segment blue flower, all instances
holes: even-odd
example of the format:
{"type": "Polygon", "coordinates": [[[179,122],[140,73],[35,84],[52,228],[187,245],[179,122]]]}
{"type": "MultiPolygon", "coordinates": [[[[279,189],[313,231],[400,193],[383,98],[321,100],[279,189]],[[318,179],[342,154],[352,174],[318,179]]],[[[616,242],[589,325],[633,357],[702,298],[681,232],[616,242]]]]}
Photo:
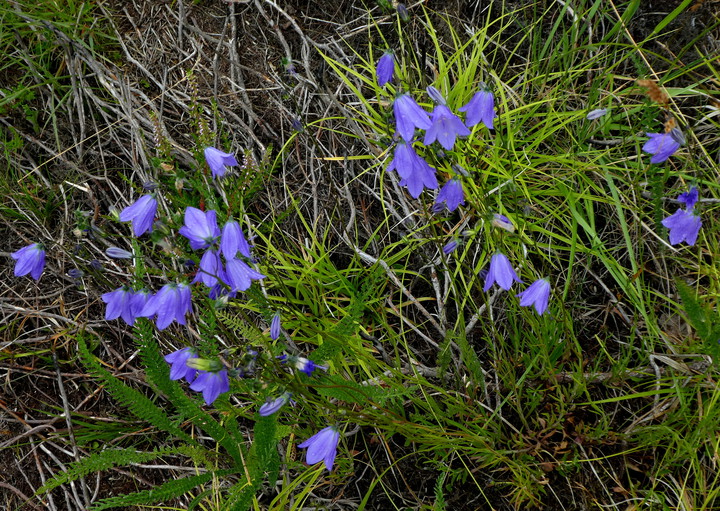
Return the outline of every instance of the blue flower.
{"type": "Polygon", "coordinates": [[[186,347],[169,354],[164,357],[165,361],[171,364],[170,375],[170,380],[175,380],[184,379],[190,383],[194,381],[198,371],[194,368],[187,365],[188,360],[196,358],[197,354],[194,349],[186,347]]]}
{"type": "Polygon", "coordinates": [[[455,251],[459,245],[459,243],[457,239],[453,239],[444,246],[442,250],[445,255],[448,255],[455,251]]]}
{"type": "Polygon", "coordinates": [[[339,432],[336,427],[331,426],[325,428],[314,435],[304,442],[298,445],[299,448],[308,448],[306,459],[307,464],[313,465],[322,460],[329,471],[332,471],[333,466],[337,451],[337,446],[339,439],[339,432]]]}
{"type": "Polygon", "coordinates": [[[482,90],[475,94],[467,104],[458,110],[462,112],[466,112],[466,126],[471,127],[481,122],[486,125],[489,129],[494,129],[493,121],[497,116],[494,107],[494,97],[492,93],[488,91],[482,90]]]}
{"type": "Polygon", "coordinates": [[[423,129],[429,129],[432,125],[427,112],[421,108],[409,94],[401,94],[394,100],[394,112],[397,130],[401,137],[406,141],[411,141],[416,127],[423,129]]]}
{"type": "Polygon", "coordinates": [[[493,215],[492,225],[499,228],[503,229],[511,233],[515,231],[515,227],[511,220],[505,216],[497,213],[493,215]]]}
{"type": "Polygon", "coordinates": [[[248,289],[251,285],[253,280],[261,280],[266,276],[253,269],[245,262],[234,257],[233,259],[227,260],[223,280],[231,288],[231,292],[244,291],[248,289]]]}
{"type": "Polygon", "coordinates": [[[651,163],[661,163],[665,161],[680,148],[680,143],[669,133],[646,133],[650,140],[647,141],[642,148],[643,151],[653,155],[650,160],[651,163]]]}
{"type": "Polygon", "coordinates": [[[378,61],[377,65],[376,74],[378,80],[378,84],[382,87],[392,80],[395,66],[394,55],[391,51],[387,51],[378,61]]]}
{"type": "Polygon", "coordinates": [[[184,219],[185,225],[179,229],[178,233],[189,239],[192,250],[204,249],[208,248],[215,244],[220,236],[220,231],[217,225],[216,212],[213,210],[205,212],[193,207],[188,207],[185,212],[184,219]]]}
{"type": "Polygon", "coordinates": [[[16,260],[14,271],[14,276],[22,276],[30,274],[33,279],[39,280],[44,268],[45,262],[45,251],[43,245],[38,243],[34,243],[22,248],[11,254],[11,257],[16,260]]]}
{"type": "Polygon", "coordinates": [[[190,287],[185,284],[181,284],[171,283],[164,286],[154,295],[148,299],[139,316],[152,318],[153,316],[157,316],[156,325],[161,331],[175,321],[182,325],[186,325],[185,315],[192,312],[191,294],[190,287]]]}
{"type": "Polygon", "coordinates": [[[238,222],[230,219],[223,227],[221,240],[220,243],[220,249],[226,260],[234,259],[239,251],[245,257],[250,258],[250,248],[248,243],[238,222]]]}
{"type": "Polygon", "coordinates": [[[589,112],[586,117],[589,120],[594,120],[606,115],[608,110],[604,108],[599,108],[601,109],[595,109],[589,112]]]}
{"type": "Polygon", "coordinates": [[[133,204],[123,209],[119,215],[119,220],[125,222],[132,221],[132,226],[135,236],[140,236],[146,232],[151,231],[153,222],[157,209],[157,202],[153,196],[149,194],[141,197],[133,204]]]}
{"type": "Polygon", "coordinates": [[[692,186],[688,192],[681,193],[678,197],[676,201],[683,203],[685,206],[687,211],[693,211],[695,205],[699,199],[699,193],[696,187],[692,186]]]}
{"type": "Polygon", "coordinates": [[[224,369],[216,372],[204,371],[200,371],[197,377],[189,387],[196,392],[202,391],[204,400],[207,405],[211,405],[220,394],[229,391],[229,379],[227,371],[224,369]]]}
{"type": "Polygon", "coordinates": [[[129,325],[134,325],[136,317],[141,317],[141,313],[148,300],[148,293],[144,291],[136,292],[127,286],[123,286],[113,291],[106,293],[101,296],[102,300],[107,304],[105,315],[105,320],[113,320],[121,317],[129,325]]]}
{"type": "Polygon", "coordinates": [[[208,249],[203,255],[200,261],[199,269],[192,283],[202,282],[204,284],[208,287],[213,288],[218,282],[218,276],[221,274],[222,266],[219,255],[216,250],[208,249]]]}
{"type": "Polygon", "coordinates": [[[213,178],[223,177],[226,171],[228,166],[236,166],[239,164],[233,154],[224,152],[219,150],[214,147],[207,147],[204,151],[205,158],[208,165],[211,170],[213,178]]]}
{"type": "Polygon", "coordinates": [[[522,282],[517,275],[506,256],[500,253],[497,253],[492,256],[483,291],[488,291],[495,282],[503,289],[507,291],[511,288],[513,281],[522,282]]]}
{"type": "Polygon", "coordinates": [[[409,192],[413,198],[418,198],[424,187],[431,189],[436,189],[438,185],[435,173],[435,169],[431,166],[415,152],[411,145],[401,139],[396,146],[393,159],[385,170],[390,171],[396,170],[401,177],[400,186],[407,186],[409,192]]]}
{"type": "Polygon", "coordinates": [[[288,362],[296,369],[308,376],[312,376],[312,374],[317,368],[325,371],[329,370],[327,366],[317,364],[313,361],[306,358],[290,355],[282,355],[277,358],[283,363],[288,362]]]}
{"type": "Polygon", "coordinates": [[[442,105],[446,105],[446,101],[442,94],[438,89],[433,86],[429,86],[425,89],[428,95],[436,104],[442,105]]]}
{"type": "Polygon", "coordinates": [[[429,145],[436,140],[447,150],[452,150],[457,136],[466,136],[470,134],[470,130],[463,124],[462,120],[458,117],[445,105],[437,105],[433,111],[432,116],[432,125],[427,131],[424,138],[424,144],[429,145]]]}
{"type": "Polygon", "coordinates": [[[443,208],[443,203],[446,205],[448,210],[452,212],[460,205],[465,203],[462,185],[459,179],[452,178],[445,184],[438,194],[433,209],[434,212],[440,212],[443,208]]]}
{"type": "Polygon", "coordinates": [[[669,229],[669,240],[671,245],[675,245],[685,241],[691,246],[695,244],[702,224],[700,216],[691,211],[687,211],[679,208],[674,214],[666,218],[662,221],[662,225],[669,229]]]}
{"type": "Polygon", "coordinates": [[[548,306],[549,296],[551,288],[550,283],[545,279],[539,279],[534,282],[524,291],[516,295],[517,297],[521,298],[520,303],[521,306],[533,306],[539,315],[542,315],[546,310],[548,306]]]}
{"type": "Polygon", "coordinates": [[[285,392],[279,397],[273,400],[269,399],[260,407],[259,411],[259,415],[265,417],[273,414],[280,410],[291,398],[291,392],[285,392]]]}
{"type": "Polygon", "coordinates": [[[279,312],[276,312],[271,321],[270,330],[270,336],[272,340],[276,340],[279,338],[281,330],[281,320],[279,312]]]}
{"type": "Polygon", "coordinates": [[[106,249],[106,255],[112,258],[117,259],[131,259],[133,256],[132,252],[113,246],[106,249]]]}

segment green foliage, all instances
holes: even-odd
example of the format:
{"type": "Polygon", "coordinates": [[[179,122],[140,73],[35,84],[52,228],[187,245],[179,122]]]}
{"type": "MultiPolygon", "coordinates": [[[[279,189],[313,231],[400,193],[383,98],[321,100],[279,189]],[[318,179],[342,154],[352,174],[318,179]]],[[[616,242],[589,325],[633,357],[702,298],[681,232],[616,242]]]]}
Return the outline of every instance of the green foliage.
{"type": "Polygon", "coordinates": [[[675,283],[682,302],[683,308],[688,317],[690,323],[696,331],[701,340],[705,343],[706,352],[711,355],[716,366],[720,367],[720,316],[710,308],[702,306],[696,297],[692,289],[680,280],[676,279],[675,283]]]}

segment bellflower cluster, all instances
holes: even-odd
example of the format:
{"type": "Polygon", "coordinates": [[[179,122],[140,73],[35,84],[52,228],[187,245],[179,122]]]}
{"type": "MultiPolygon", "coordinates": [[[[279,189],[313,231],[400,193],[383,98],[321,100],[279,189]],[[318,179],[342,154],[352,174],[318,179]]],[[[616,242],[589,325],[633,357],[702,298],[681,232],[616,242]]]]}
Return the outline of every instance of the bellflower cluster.
{"type": "Polygon", "coordinates": [[[297,446],[300,448],[307,448],[306,462],[310,465],[323,461],[328,471],[332,471],[333,466],[337,451],[337,446],[339,439],[339,432],[336,427],[332,426],[323,429],[302,443],[297,446]]]}
{"type": "Polygon", "coordinates": [[[14,276],[22,276],[30,274],[33,279],[39,280],[44,268],[46,254],[43,245],[38,243],[34,243],[22,248],[11,254],[11,257],[16,260],[14,271],[14,276]]]}
{"type": "Polygon", "coordinates": [[[680,144],[671,133],[646,133],[650,139],[644,145],[642,150],[653,155],[650,160],[651,163],[661,163],[665,161],[680,148],[680,144]]]}
{"type": "Polygon", "coordinates": [[[234,155],[230,153],[226,153],[214,147],[207,147],[204,151],[204,155],[207,163],[211,171],[213,178],[223,177],[227,171],[227,167],[235,166],[239,165],[234,155]]]}
{"type": "Polygon", "coordinates": [[[679,209],[672,215],[666,218],[662,221],[662,225],[669,229],[669,240],[671,245],[677,245],[684,241],[690,246],[694,245],[697,239],[702,223],[700,216],[696,213],[694,208],[699,198],[699,194],[696,187],[692,187],[689,191],[679,195],[677,200],[685,205],[685,209],[679,209]]]}
{"type": "Polygon", "coordinates": [[[131,221],[133,230],[135,236],[140,236],[146,232],[152,231],[152,226],[157,210],[157,202],[153,195],[149,194],[141,197],[133,204],[125,208],[120,212],[119,217],[120,221],[126,222],[131,221]]]}

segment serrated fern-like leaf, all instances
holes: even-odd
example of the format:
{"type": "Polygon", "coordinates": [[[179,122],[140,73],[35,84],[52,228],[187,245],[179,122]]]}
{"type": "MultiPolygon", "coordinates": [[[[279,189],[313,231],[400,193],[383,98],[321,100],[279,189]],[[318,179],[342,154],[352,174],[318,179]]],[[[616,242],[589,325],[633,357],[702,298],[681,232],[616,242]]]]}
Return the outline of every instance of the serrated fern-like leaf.
{"type": "Polygon", "coordinates": [[[178,497],[209,481],[214,477],[230,474],[234,472],[226,470],[224,471],[210,472],[202,474],[169,481],[156,488],[119,496],[102,499],[90,507],[90,511],[100,511],[106,509],[118,507],[126,507],[134,505],[148,505],[164,501],[178,497]]]}
{"type": "Polygon", "coordinates": [[[195,440],[176,425],[167,417],[166,413],[143,394],[125,384],[106,370],[100,366],[88,349],[83,336],[78,336],[79,344],[79,354],[84,363],[97,378],[103,381],[108,392],[121,404],[137,417],[168,433],[182,439],[191,444],[196,444],[195,440]]]}
{"type": "Polygon", "coordinates": [[[676,279],[676,284],[681,300],[683,308],[686,313],[691,324],[696,331],[699,337],[705,341],[709,340],[709,335],[711,331],[711,326],[708,320],[706,312],[698,301],[693,290],[681,281],[676,279]]]}
{"type": "Polygon", "coordinates": [[[35,492],[38,494],[42,494],[70,481],[75,481],[89,474],[119,466],[126,466],[133,463],[143,463],[157,458],[166,454],[173,454],[179,452],[177,448],[171,448],[159,449],[148,452],[139,451],[131,449],[112,449],[93,454],[77,462],[70,464],[67,470],[56,475],[35,492]]]}

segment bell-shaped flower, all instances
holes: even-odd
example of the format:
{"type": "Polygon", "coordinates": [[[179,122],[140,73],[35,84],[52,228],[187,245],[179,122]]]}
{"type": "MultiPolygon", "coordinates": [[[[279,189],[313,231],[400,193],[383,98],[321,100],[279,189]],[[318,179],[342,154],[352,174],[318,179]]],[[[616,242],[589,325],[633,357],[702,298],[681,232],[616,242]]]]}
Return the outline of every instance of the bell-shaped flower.
{"type": "Polygon", "coordinates": [[[189,388],[197,392],[202,392],[206,404],[211,405],[217,398],[222,393],[229,391],[229,379],[227,370],[223,369],[217,372],[205,371],[198,371],[200,372],[189,388]]]}
{"type": "Polygon", "coordinates": [[[253,269],[245,262],[234,257],[233,259],[227,260],[223,280],[231,288],[231,292],[244,291],[248,289],[251,285],[253,280],[261,280],[266,276],[253,269]]]}
{"type": "Polygon", "coordinates": [[[141,313],[148,299],[148,293],[144,291],[136,292],[127,286],[123,286],[113,291],[106,293],[101,296],[102,300],[107,304],[105,315],[105,320],[113,320],[121,317],[129,325],[134,325],[136,317],[141,317],[141,313]]]}
{"type": "Polygon", "coordinates": [[[133,204],[123,209],[119,215],[119,220],[124,222],[131,221],[133,230],[135,236],[140,236],[146,232],[151,231],[157,208],[157,200],[150,194],[141,197],[133,204]]]}
{"type": "Polygon", "coordinates": [[[434,212],[441,212],[444,204],[447,208],[451,212],[456,210],[458,206],[465,203],[463,190],[461,181],[456,178],[452,178],[445,184],[438,194],[435,204],[432,208],[434,212]]]}
{"type": "Polygon", "coordinates": [[[380,86],[383,86],[392,81],[395,65],[394,55],[391,51],[387,51],[377,62],[376,77],[380,86]]]}
{"type": "Polygon", "coordinates": [[[217,224],[216,211],[212,210],[205,212],[193,207],[188,207],[185,211],[184,220],[186,224],[177,231],[189,240],[192,249],[195,250],[208,248],[214,245],[220,237],[220,231],[217,224]]]}
{"type": "Polygon", "coordinates": [[[281,396],[273,400],[269,398],[259,409],[259,415],[265,417],[273,414],[280,410],[287,402],[291,400],[291,392],[284,392],[281,396]]]}
{"type": "Polygon", "coordinates": [[[12,253],[11,257],[16,260],[14,271],[14,276],[22,276],[30,274],[33,279],[39,280],[44,268],[46,254],[43,245],[37,243],[33,243],[12,253]]]}
{"type": "Polygon", "coordinates": [[[336,427],[331,426],[325,428],[314,435],[304,442],[298,445],[299,448],[307,448],[306,463],[313,465],[322,460],[328,470],[332,471],[333,466],[337,451],[337,446],[339,439],[339,432],[336,427]]]}
{"type": "Polygon", "coordinates": [[[517,275],[508,259],[504,254],[497,253],[492,256],[489,269],[487,274],[483,291],[488,291],[495,282],[503,289],[507,291],[511,288],[513,281],[522,282],[517,275]]]}
{"type": "Polygon", "coordinates": [[[220,245],[220,249],[226,260],[234,259],[239,251],[244,257],[251,258],[250,247],[244,235],[241,227],[237,221],[233,220],[228,220],[223,227],[220,245]]]}
{"type": "Polygon", "coordinates": [[[589,112],[586,117],[589,120],[594,120],[599,118],[607,114],[608,110],[605,108],[601,108],[599,109],[595,109],[589,112]]]}
{"type": "Polygon", "coordinates": [[[192,283],[201,282],[212,289],[218,282],[218,276],[221,275],[222,265],[219,254],[216,250],[208,249],[203,255],[200,261],[198,272],[192,283]]]}
{"type": "Polygon", "coordinates": [[[298,371],[302,372],[308,376],[312,376],[313,372],[318,369],[325,371],[328,371],[328,366],[316,364],[315,362],[309,359],[292,355],[282,355],[277,358],[283,363],[287,362],[298,371]]]}
{"type": "Polygon", "coordinates": [[[177,321],[180,325],[185,325],[186,321],[185,317],[187,313],[192,313],[191,292],[190,287],[185,284],[170,283],[166,285],[159,291],[148,299],[139,316],[152,318],[157,315],[156,324],[159,329],[163,330],[169,326],[173,321],[177,321]]]}
{"type": "Polygon", "coordinates": [[[401,137],[406,141],[411,141],[416,127],[422,129],[429,129],[432,124],[427,112],[421,108],[409,94],[401,94],[395,100],[393,106],[397,130],[401,137]]]}
{"type": "Polygon", "coordinates": [[[512,233],[515,231],[515,227],[511,220],[505,216],[500,214],[495,213],[493,216],[492,225],[512,233]]]}
{"type": "Polygon", "coordinates": [[[534,282],[524,291],[516,295],[516,296],[520,298],[520,306],[533,306],[538,314],[541,315],[547,310],[551,287],[549,282],[545,279],[539,279],[534,282]]]}
{"type": "Polygon", "coordinates": [[[465,123],[469,128],[481,122],[490,129],[494,129],[493,121],[497,116],[494,105],[494,97],[492,93],[485,90],[481,90],[474,95],[469,102],[458,110],[462,112],[466,112],[466,119],[465,123]]]}
{"type": "Polygon", "coordinates": [[[194,381],[198,371],[194,368],[188,365],[188,361],[197,357],[197,352],[191,348],[187,347],[169,354],[164,357],[165,361],[171,365],[170,372],[170,379],[175,380],[184,379],[190,383],[194,381]]]}
{"type": "Polygon", "coordinates": [[[116,247],[112,246],[112,247],[107,248],[105,252],[107,256],[116,259],[131,259],[133,256],[132,252],[116,247]]]}
{"type": "Polygon", "coordinates": [[[438,185],[435,173],[435,169],[432,167],[414,151],[411,144],[402,140],[397,143],[394,154],[394,158],[387,167],[387,171],[397,171],[401,178],[400,184],[407,187],[409,192],[413,198],[417,198],[425,187],[431,189],[436,189],[438,185]]]}
{"type": "Polygon", "coordinates": [[[275,313],[271,321],[270,330],[270,336],[272,340],[276,340],[279,338],[281,331],[281,319],[279,313],[275,313]]]}
{"type": "Polygon", "coordinates": [[[669,240],[671,245],[676,245],[684,241],[690,246],[694,245],[697,239],[702,223],[700,216],[693,211],[687,211],[679,208],[674,214],[662,220],[662,225],[669,229],[669,240]]]}
{"type": "Polygon", "coordinates": [[[444,254],[447,255],[451,254],[453,252],[457,249],[460,244],[458,240],[459,239],[453,239],[447,243],[442,249],[444,254]]]}
{"type": "Polygon", "coordinates": [[[440,104],[434,108],[432,115],[432,125],[427,131],[424,138],[424,144],[428,145],[437,140],[444,149],[448,150],[452,150],[457,136],[465,136],[470,135],[470,131],[458,116],[453,113],[447,106],[440,104]]]}
{"type": "Polygon", "coordinates": [[[204,151],[204,155],[207,163],[212,173],[212,178],[224,177],[228,166],[237,166],[238,163],[234,155],[230,153],[226,153],[214,147],[207,147],[204,151]]]}
{"type": "Polygon", "coordinates": [[[688,192],[683,192],[678,196],[677,201],[683,203],[687,211],[693,211],[695,205],[699,199],[699,193],[697,188],[693,186],[688,192]]]}
{"type": "Polygon", "coordinates": [[[680,148],[680,143],[669,133],[646,133],[650,140],[647,141],[642,148],[643,151],[653,155],[650,160],[651,163],[661,163],[665,161],[680,148]]]}

